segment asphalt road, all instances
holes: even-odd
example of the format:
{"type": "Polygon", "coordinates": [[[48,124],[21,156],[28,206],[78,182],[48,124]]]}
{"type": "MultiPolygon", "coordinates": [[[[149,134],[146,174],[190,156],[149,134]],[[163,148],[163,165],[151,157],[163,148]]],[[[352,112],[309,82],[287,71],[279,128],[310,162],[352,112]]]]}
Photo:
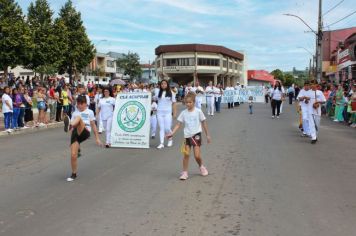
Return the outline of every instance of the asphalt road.
{"type": "MultiPolygon", "coordinates": [[[[294,107],[285,105],[284,112],[279,120],[272,120],[268,105],[255,104],[255,115],[249,115],[247,105],[233,110],[223,109],[223,113],[207,119],[214,143],[202,147],[203,159],[210,173],[207,177],[200,176],[196,164],[191,159],[190,178],[186,181],[178,181],[181,165],[180,148],[182,133],[177,137],[174,147],[161,150],[102,149],[95,146],[93,138],[82,146],[83,155],[79,161],[79,177],[74,183],[68,183],[64,180],[70,172],[68,143],[70,138],[60,129],[52,129],[35,133],[0,138],[0,235],[19,236],[45,236],[152,235],[193,235],[316,236],[355,235],[356,227],[356,130],[323,119],[319,143],[311,145],[308,139],[299,137],[294,107]]],[[[151,145],[157,146],[156,139],[151,145]]]]}

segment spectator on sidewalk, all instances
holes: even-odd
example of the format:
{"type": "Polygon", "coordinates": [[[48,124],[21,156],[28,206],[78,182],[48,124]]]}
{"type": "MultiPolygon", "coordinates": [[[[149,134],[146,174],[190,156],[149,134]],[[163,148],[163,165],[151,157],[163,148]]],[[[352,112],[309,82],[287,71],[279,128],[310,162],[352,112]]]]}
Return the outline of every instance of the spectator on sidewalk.
{"type": "Polygon", "coordinates": [[[22,100],[17,88],[14,88],[12,91],[13,110],[12,123],[12,129],[16,130],[19,129],[18,120],[20,113],[20,107],[22,103],[22,100]]]}
{"type": "Polygon", "coordinates": [[[53,122],[55,120],[56,110],[56,105],[57,101],[55,93],[55,88],[54,84],[52,84],[48,92],[48,103],[50,111],[50,122],[53,122]]]}
{"type": "Polygon", "coordinates": [[[44,119],[46,106],[45,99],[45,94],[43,94],[43,91],[41,87],[39,87],[37,91],[36,98],[37,101],[38,117],[37,125],[35,126],[44,126],[45,124],[45,117],[44,119]]]}
{"type": "Polygon", "coordinates": [[[24,97],[26,102],[25,103],[25,113],[24,115],[25,127],[29,127],[30,126],[29,123],[34,121],[33,117],[32,104],[33,106],[32,98],[30,97],[28,89],[26,88],[24,91],[24,97]]]}
{"type": "Polygon", "coordinates": [[[345,106],[345,100],[343,87],[341,84],[338,86],[338,90],[336,91],[335,100],[336,104],[335,111],[334,121],[337,122],[343,122],[344,120],[343,113],[345,106]]]}
{"type": "Polygon", "coordinates": [[[24,90],[25,90],[23,86],[20,86],[19,89],[19,94],[21,98],[22,102],[22,104],[20,106],[20,111],[18,119],[18,122],[19,128],[28,128],[26,127],[25,126],[24,121],[25,109],[25,105],[26,101],[24,97],[24,90]]]}
{"type": "Polygon", "coordinates": [[[11,122],[12,124],[13,107],[13,103],[10,94],[10,88],[7,86],[5,86],[4,89],[4,93],[2,96],[2,110],[4,117],[4,121],[5,131],[6,131],[11,134],[12,130],[11,128],[12,126],[11,122]]]}

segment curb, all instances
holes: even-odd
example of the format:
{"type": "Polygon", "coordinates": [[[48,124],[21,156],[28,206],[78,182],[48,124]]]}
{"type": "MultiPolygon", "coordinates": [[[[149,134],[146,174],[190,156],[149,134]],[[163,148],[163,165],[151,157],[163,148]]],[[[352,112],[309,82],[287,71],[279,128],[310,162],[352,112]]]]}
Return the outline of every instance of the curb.
{"type": "Polygon", "coordinates": [[[0,137],[10,136],[17,135],[21,134],[34,133],[46,130],[51,129],[62,127],[64,126],[63,122],[59,122],[57,123],[52,123],[42,127],[33,127],[25,129],[24,129],[17,131],[13,131],[12,133],[8,133],[5,131],[1,131],[0,133],[0,137]]]}

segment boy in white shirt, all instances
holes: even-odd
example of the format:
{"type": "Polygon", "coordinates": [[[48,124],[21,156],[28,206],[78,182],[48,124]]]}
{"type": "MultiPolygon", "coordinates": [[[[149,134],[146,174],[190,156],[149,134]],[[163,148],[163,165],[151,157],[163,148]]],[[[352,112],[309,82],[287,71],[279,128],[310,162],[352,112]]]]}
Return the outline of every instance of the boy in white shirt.
{"type": "Polygon", "coordinates": [[[86,95],[78,95],[77,102],[77,109],[72,115],[71,122],[69,121],[69,117],[65,115],[64,122],[64,128],[65,132],[69,132],[69,124],[71,127],[72,132],[71,135],[71,143],[70,147],[71,151],[71,164],[72,172],[71,176],[67,178],[67,182],[71,182],[75,180],[77,176],[77,165],[78,151],[80,147],[80,144],[89,138],[92,129],[95,135],[97,145],[102,146],[97,129],[95,122],[95,118],[94,114],[92,110],[88,109],[87,104],[86,95]]]}
{"type": "Polygon", "coordinates": [[[189,92],[185,97],[185,104],[187,108],[183,111],[181,113],[177,118],[178,122],[171,134],[166,137],[171,138],[178,130],[184,122],[184,136],[185,140],[183,154],[184,154],[183,163],[183,172],[181,173],[180,180],[184,180],[188,179],[188,169],[189,159],[191,147],[193,147],[195,159],[199,166],[200,170],[202,176],[208,176],[208,171],[202,162],[200,149],[201,143],[201,133],[203,128],[207,138],[207,142],[210,143],[211,139],[209,134],[205,116],[203,112],[199,109],[195,107],[195,93],[189,92]]]}

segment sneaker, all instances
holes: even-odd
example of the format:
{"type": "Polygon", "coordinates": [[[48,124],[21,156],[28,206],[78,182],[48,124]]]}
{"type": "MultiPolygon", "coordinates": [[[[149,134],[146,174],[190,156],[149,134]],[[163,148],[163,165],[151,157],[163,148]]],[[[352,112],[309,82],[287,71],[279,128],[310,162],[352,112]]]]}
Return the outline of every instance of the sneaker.
{"type": "Polygon", "coordinates": [[[163,149],[164,148],[164,144],[161,144],[157,146],[157,149],[163,149]]]}
{"type": "Polygon", "coordinates": [[[11,129],[4,130],[8,133],[12,133],[14,131],[12,129],[11,129]]]}
{"type": "Polygon", "coordinates": [[[155,139],[155,136],[151,136],[151,139],[155,139]]]}
{"type": "Polygon", "coordinates": [[[311,144],[316,144],[317,140],[316,138],[315,140],[311,140],[311,144]]]}
{"type": "Polygon", "coordinates": [[[332,121],[336,122],[340,122],[336,119],[332,121]]]}
{"type": "Polygon", "coordinates": [[[169,139],[167,145],[168,147],[172,147],[173,145],[173,140],[171,139],[169,139]]]}
{"type": "Polygon", "coordinates": [[[208,171],[205,166],[202,165],[200,168],[201,175],[203,176],[207,176],[208,175],[208,171]]]}
{"type": "Polygon", "coordinates": [[[301,137],[308,137],[308,135],[304,133],[303,134],[302,132],[301,137]]]}
{"type": "Polygon", "coordinates": [[[70,120],[69,122],[69,118],[70,117],[66,116],[64,118],[64,132],[68,132],[69,130],[69,124],[70,120]]]}
{"type": "Polygon", "coordinates": [[[276,116],[272,115],[272,119],[276,118],[274,117],[276,116]]]}
{"type": "Polygon", "coordinates": [[[182,175],[178,178],[181,180],[187,180],[188,178],[188,172],[186,171],[184,171],[180,174],[182,175]]]}
{"type": "Polygon", "coordinates": [[[106,148],[110,148],[112,146],[110,144],[106,144],[105,146],[106,148]]]}
{"type": "Polygon", "coordinates": [[[77,177],[76,173],[72,173],[72,175],[66,179],[68,181],[66,182],[71,182],[75,180],[77,177]]]}

